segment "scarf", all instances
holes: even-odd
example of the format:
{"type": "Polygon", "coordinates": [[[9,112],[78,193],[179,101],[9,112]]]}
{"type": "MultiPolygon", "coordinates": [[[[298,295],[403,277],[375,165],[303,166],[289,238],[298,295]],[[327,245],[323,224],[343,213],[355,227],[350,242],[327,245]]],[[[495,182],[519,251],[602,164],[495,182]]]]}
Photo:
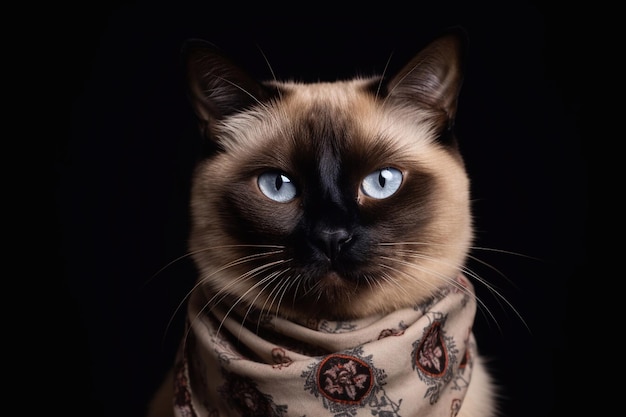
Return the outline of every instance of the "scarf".
{"type": "Polygon", "coordinates": [[[179,349],[175,367],[175,413],[177,417],[299,417],[332,416],[336,417],[455,416],[460,408],[470,380],[473,356],[477,350],[471,329],[476,309],[472,284],[460,274],[455,282],[424,303],[388,314],[347,321],[333,321],[311,318],[305,323],[290,321],[275,315],[264,315],[252,310],[240,312],[226,306],[205,311],[208,295],[198,291],[189,299],[188,307],[187,334],[179,349]]]}

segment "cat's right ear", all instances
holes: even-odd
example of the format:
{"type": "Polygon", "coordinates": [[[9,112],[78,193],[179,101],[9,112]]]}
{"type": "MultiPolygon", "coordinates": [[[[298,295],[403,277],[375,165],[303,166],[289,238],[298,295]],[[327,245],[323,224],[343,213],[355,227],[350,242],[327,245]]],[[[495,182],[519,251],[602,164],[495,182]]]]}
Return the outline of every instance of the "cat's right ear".
{"type": "Polygon", "coordinates": [[[456,115],[458,97],[463,79],[463,65],[467,54],[468,36],[464,29],[460,27],[453,27],[448,29],[423,49],[393,78],[389,82],[388,89],[390,98],[404,104],[409,108],[415,108],[425,110],[431,114],[431,118],[435,125],[441,133],[448,132],[452,129],[456,115]]]}
{"type": "Polygon", "coordinates": [[[190,39],[183,44],[182,53],[183,63],[186,73],[189,98],[200,123],[201,133],[211,140],[211,128],[215,122],[227,116],[244,110],[267,99],[271,95],[269,91],[252,77],[229,59],[213,44],[203,40],[195,39],[190,39]]]}

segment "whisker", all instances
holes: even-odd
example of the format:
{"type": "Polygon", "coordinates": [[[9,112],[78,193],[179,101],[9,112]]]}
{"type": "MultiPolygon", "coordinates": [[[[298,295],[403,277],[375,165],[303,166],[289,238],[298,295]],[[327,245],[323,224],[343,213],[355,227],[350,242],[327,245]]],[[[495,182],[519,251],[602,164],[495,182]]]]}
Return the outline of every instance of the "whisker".
{"type": "MultiPolygon", "coordinates": [[[[239,258],[228,263],[216,269],[209,274],[204,276],[197,280],[193,287],[187,293],[179,303],[171,316],[164,333],[164,338],[173,322],[174,318],[183,307],[193,292],[197,290],[215,275],[235,266],[243,264],[259,258],[266,257],[283,251],[279,250],[277,251],[271,251],[254,254],[239,258]]],[[[216,305],[225,299],[228,295],[228,290],[243,281],[250,278],[246,273],[234,280],[230,282],[214,294],[205,304],[205,305],[194,319],[197,319],[211,304],[216,305]]],[[[247,246],[262,247],[258,245],[244,245],[247,246]]],[[[188,329],[185,335],[186,338],[190,329],[188,329]]],[[[262,246],[265,247],[278,247],[276,246],[262,246]]],[[[241,246],[239,245],[227,245],[230,246],[241,246]]]]}
{"type": "Polygon", "coordinates": [[[215,77],[229,84],[238,89],[247,95],[255,101],[258,105],[263,106],[265,104],[261,101],[251,93],[244,88],[233,82],[223,77],[219,76],[216,75],[215,77]]]}
{"type": "Polygon", "coordinates": [[[394,86],[391,91],[389,91],[384,100],[382,104],[383,106],[387,103],[387,99],[392,96],[393,91],[399,86],[403,84],[404,80],[414,71],[418,68],[418,66],[422,64],[423,61],[418,61],[420,62],[416,62],[414,66],[402,76],[402,77],[394,86]]]}
{"type": "MultiPolygon", "coordinates": [[[[272,78],[276,83],[278,80],[272,66],[269,61],[266,55],[262,49],[259,44],[256,44],[257,48],[261,54],[272,76],[272,78]]],[[[279,88],[278,93],[281,100],[282,98],[282,94],[279,88]]]]}
{"type": "Polygon", "coordinates": [[[530,333],[530,328],[527,323],[517,309],[506,298],[505,296],[490,283],[488,281],[481,277],[468,267],[463,267],[462,271],[469,276],[480,283],[491,292],[498,303],[504,302],[515,314],[522,323],[530,333]]]}
{"type": "MultiPolygon", "coordinates": [[[[233,303],[227,311],[218,328],[215,334],[219,334],[224,321],[229,315],[251,292],[255,290],[261,285],[271,278],[265,277],[251,286],[233,303]]],[[[278,265],[287,262],[284,260],[279,260],[274,262],[258,267],[246,273],[247,278],[255,277],[257,274],[266,270],[272,266],[278,265]]]]}
{"type": "MultiPolygon", "coordinates": [[[[410,278],[414,278],[412,275],[406,272],[390,266],[385,264],[380,264],[381,267],[388,269],[394,272],[405,276],[410,278]]],[[[438,290],[439,286],[431,284],[421,281],[416,281],[421,285],[422,285],[424,289],[431,290],[438,290]]],[[[404,264],[414,267],[422,272],[426,272],[430,273],[432,271],[428,271],[421,269],[416,265],[410,264],[405,262],[404,264]]],[[[391,258],[385,258],[388,260],[392,260],[394,262],[401,263],[403,261],[391,258]]],[[[407,289],[402,288],[403,292],[409,296],[412,295],[405,290],[407,289]]],[[[396,282],[392,278],[391,282],[396,282]]]]}
{"type": "MultiPolygon", "coordinates": [[[[526,328],[530,331],[528,324],[520,313],[504,295],[493,285],[472,270],[467,266],[458,266],[447,263],[440,259],[434,258],[417,251],[405,250],[399,250],[398,253],[416,258],[434,261],[444,264],[450,265],[471,277],[485,287],[494,297],[498,303],[504,302],[514,313],[526,328]]],[[[468,257],[487,266],[498,273],[514,285],[504,274],[488,263],[468,254],[468,257]]],[[[496,325],[501,329],[497,322],[494,315],[487,307],[483,301],[476,297],[477,301],[479,301],[483,311],[486,311],[496,325]]],[[[493,249],[494,252],[503,253],[525,257],[531,259],[537,259],[532,257],[509,251],[493,249]]],[[[426,245],[425,243],[419,242],[400,242],[398,243],[387,243],[384,245],[401,245],[407,243],[417,245],[426,245]]],[[[473,249],[492,250],[488,248],[471,247],[473,249]]],[[[417,266],[410,263],[409,266],[417,266]]]]}
{"type": "MultiPolygon", "coordinates": [[[[230,262],[215,270],[210,274],[202,277],[196,281],[196,282],[179,303],[172,314],[165,329],[165,335],[171,326],[175,317],[184,306],[191,295],[196,290],[212,277],[223,271],[233,267],[250,261],[259,258],[282,252],[283,251],[270,251],[246,256],[230,262]]],[[[222,293],[224,295],[222,299],[227,296],[227,290],[238,284],[239,280],[234,280],[218,291],[208,302],[211,302],[222,293]]]]}
{"type": "MultiPolygon", "coordinates": [[[[259,292],[256,297],[252,300],[244,318],[244,322],[248,314],[252,309],[256,303],[257,300],[269,286],[275,282],[283,274],[290,269],[285,269],[287,270],[277,271],[272,274],[271,278],[268,282],[259,292]]],[[[267,296],[266,296],[262,306],[258,309],[258,314],[256,326],[257,334],[260,328],[262,319],[264,314],[270,314],[271,304],[270,304],[269,308],[266,308],[268,302],[271,296],[276,290],[277,286],[274,287],[267,296]]]]}
{"type": "MultiPolygon", "coordinates": [[[[484,301],[456,282],[456,280],[436,272],[422,267],[417,264],[404,261],[403,260],[386,257],[381,257],[384,259],[391,260],[419,271],[433,275],[441,279],[448,284],[452,285],[469,296],[473,297],[482,308],[489,315],[500,331],[502,330],[495,316],[484,302],[484,301]]],[[[411,275],[403,271],[397,271],[410,277],[411,275]]],[[[437,289],[439,286],[432,285],[432,289],[437,289]]],[[[456,270],[460,268],[455,265],[456,270]]],[[[427,256],[425,259],[429,259],[427,256]]],[[[432,259],[436,261],[438,259],[432,259]]]]}
{"type": "Polygon", "coordinates": [[[276,286],[268,296],[268,298],[274,293],[272,300],[269,307],[268,314],[271,310],[273,305],[276,300],[276,297],[278,297],[278,302],[275,309],[275,317],[278,317],[278,312],[280,311],[280,307],[282,303],[283,298],[290,285],[290,279],[283,279],[280,284],[281,285],[276,286]]]}
{"type": "Polygon", "coordinates": [[[388,58],[380,78],[377,88],[375,96],[376,99],[378,99],[383,82],[384,78],[386,74],[393,55],[393,53],[391,53],[388,58]]]}
{"type": "MultiPolygon", "coordinates": [[[[527,255],[516,252],[490,248],[473,246],[471,249],[476,250],[492,252],[510,255],[517,256],[536,261],[541,261],[541,259],[527,255]]],[[[468,253],[468,258],[485,266],[495,272],[516,288],[520,288],[511,280],[501,271],[491,264],[482,260],[476,256],[468,253]]]]}
{"type": "MultiPolygon", "coordinates": [[[[382,285],[379,281],[379,280],[374,279],[370,274],[367,274],[363,276],[363,278],[371,291],[374,291],[374,284],[375,284],[380,288],[382,289],[382,285]]],[[[383,277],[384,280],[387,277],[383,277]]]]}
{"type": "MultiPolygon", "coordinates": [[[[266,245],[244,244],[233,244],[229,245],[220,245],[199,249],[194,251],[190,251],[176,258],[169,262],[158,270],[141,285],[145,286],[147,285],[165,270],[170,267],[174,264],[192,256],[200,253],[214,250],[219,249],[241,247],[267,248],[284,249],[284,245],[266,245]]],[[[279,253],[280,251],[274,252],[279,253]]]]}
{"type": "MultiPolygon", "coordinates": [[[[513,305],[495,286],[475,272],[468,266],[463,266],[462,271],[488,289],[490,293],[494,295],[495,300],[499,303],[504,302],[518,318],[530,333],[530,328],[529,326],[521,314],[513,305]]],[[[468,258],[469,258],[489,268],[497,273],[517,289],[519,287],[502,272],[491,264],[480,259],[468,253],[468,258]]],[[[538,261],[541,259],[515,252],[490,248],[473,246],[471,249],[476,250],[481,250],[494,252],[523,257],[529,259],[538,261]]]]}
{"type": "MultiPolygon", "coordinates": [[[[278,277],[286,271],[284,270],[282,271],[275,271],[271,273],[263,278],[258,282],[259,285],[265,283],[265,284],[258,292],[254,299],[250,301],[245,313],[242,318],[241,322],[240,331],[239,335],[240,335],[249,314],[255,307],[256,302],[266,289],[275,282],[278,277]]],[[[261,309],[257,309],[259,315],[257,323],[257,327],[256,331],[258,332],[260,325],[260,321],[263,314],[265,304],[267,301],[267,297],[265,302],[261,309]]],[[[243,301],[243,296],[238,301],[243,301]]],[[[268,296],[272,293],[275,289],[273,289],[268,296]]]]}
{"type": "MultiPolygon", "coordinates": [[[[396,286],[399,290],[403,292],[409,297],[411,297],[411,294],[395,280],[391,276],[387,274],[383,274],[383,278],[387,282],[396,286]]],[[[379,266],[400,274],[407,274],[402,271],[398,269],[385,264],[379,263],[379,266]]],[[[390,258],[382,257],[381,259],[393,260],[395,263],[395,260],[390,258]]],[[[376,283],[383,289],[381,282],[376,283]]]]}
{"type": "Polygon", "coordinates": [[[300,288],[300,284],[302,283],[301,274],[297,274],[292,280],[292,284],[293,282],[296,286],[296,287],[293,293],[292,304],[292,308],[295,308],[295,305],[299,288],[300,288]]]}

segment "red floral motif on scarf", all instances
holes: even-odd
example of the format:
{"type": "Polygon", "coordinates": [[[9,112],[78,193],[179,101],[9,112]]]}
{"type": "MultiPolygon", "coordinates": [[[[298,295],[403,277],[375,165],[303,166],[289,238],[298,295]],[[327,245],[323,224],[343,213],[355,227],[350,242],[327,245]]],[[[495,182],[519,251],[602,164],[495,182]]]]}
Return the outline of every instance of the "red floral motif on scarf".
{"type": "Polygon", "coordinates": [[[416,358],[416,365],[422,372],[433,377],[440,377],[445,374],[448,366],[448,353],[442,338],[441,331],[441,322],[434,322],[428,330],[418,347],[416,358]]]}
{"type": "Polygon", "coordinates": [[[369,394],[373,384],[371,371],[368,364],[358,358],[346,355],[335,354],[327,357],[320,364],[317,377],[319,391],[332,401],[346,403],[356,404],[369,394]]]}

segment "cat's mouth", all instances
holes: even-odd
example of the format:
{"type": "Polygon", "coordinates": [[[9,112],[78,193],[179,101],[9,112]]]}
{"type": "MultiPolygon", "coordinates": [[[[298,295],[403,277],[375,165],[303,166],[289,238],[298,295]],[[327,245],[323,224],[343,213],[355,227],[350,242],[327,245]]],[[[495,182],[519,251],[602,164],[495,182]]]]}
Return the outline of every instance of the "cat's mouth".
{"type": "Polygon", "coordinates": [[[304,275],[307,276],[309,281],[322,289],[333,288],[349,288],[354,291],[356,285],[362,281],[359,265],[354,262],[350,262],[346,260],[330,259],[326,259],[316,264],[310,264],[310,266],[304,268],[305,271],[304,275]]]}

